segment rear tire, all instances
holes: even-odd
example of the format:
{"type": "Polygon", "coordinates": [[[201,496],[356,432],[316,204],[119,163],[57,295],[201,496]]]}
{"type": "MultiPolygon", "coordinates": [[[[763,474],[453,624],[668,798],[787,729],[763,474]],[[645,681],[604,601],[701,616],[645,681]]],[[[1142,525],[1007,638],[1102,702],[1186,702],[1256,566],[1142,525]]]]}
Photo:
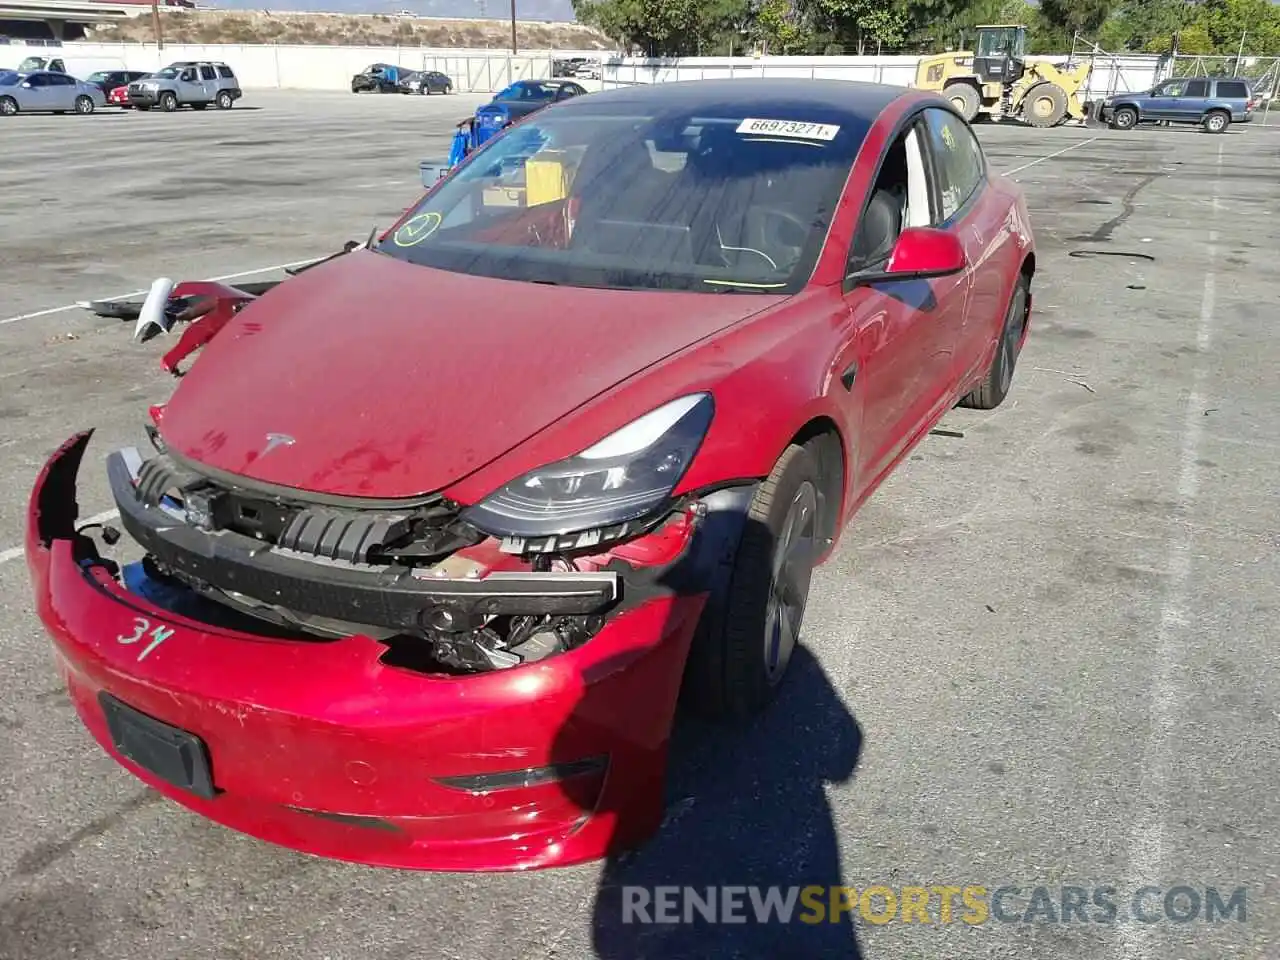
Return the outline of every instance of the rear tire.
{"type": "Polygon", "coordinates": [[[1033,86],[1024,97],[1022,113],[1025,122],[1034,127],[1045,128],[1056,126],[1066,115],[1068,103],[1066,93],[1055,84],[1045,82],[1033,86]]]}
{"type": "Polygon", "coordinates": [[[1030,278],[1025,274],[1021,274],[1015,284],[992,362],[984,379],[979,385],[961,399],[958,405],[965,408],[988,410],[998,407],[1006,397],[1012,384],[1013,375],[1029,316],[1029,306],[1030,278]]]}
{"type": "Polygon", "coordinates": [[[699,712],[720,719],[747,720],[771,703],[784,678],[799,638],[813,569],[820,550],[821,477],[817,453],[812,445],[789,445],[753,498],[733,563],[720,621],[703,622],[690,654],[689,704],[699,712]]]}
{"type": "Polygon", "coordinates": [[[179,105],[176,95],[169,91],[165,91],[160,95],[159,104],[162,110],[166,112],[173,112],[177,110],[179,105]]]}
{"type": "Polygon", "coordinates": [[[970,84],[961,82],[951,84],[944,89],[944,94],[950,101],[952,105],[961,115],[966,122],[971,123],[978,115],[981,105],[981,98],[978,91],[970,84]]]}
{"type": "Polygon", "coordinates": [[[218,93],[215,102],[218,109],[223,110],[227,110],[232,109],[234,102],[234,98],[229,91],[223,90],[218,93]]]}
{"type": "Polygon", "coordinates": [[[1202,123],[1205,131],[1214,134],[1220,134],[1225,132],[1228,128],[1231,122],[1229,114],[1224,111],[1219,110],[1209,111],[1203,119],[1202,123]]]}
{"type": "Polygon", "coordinates": [[[0,115],[10,116],[15,115],[20,111],[16,100],[10,96],[0,97],[0,115]]]}

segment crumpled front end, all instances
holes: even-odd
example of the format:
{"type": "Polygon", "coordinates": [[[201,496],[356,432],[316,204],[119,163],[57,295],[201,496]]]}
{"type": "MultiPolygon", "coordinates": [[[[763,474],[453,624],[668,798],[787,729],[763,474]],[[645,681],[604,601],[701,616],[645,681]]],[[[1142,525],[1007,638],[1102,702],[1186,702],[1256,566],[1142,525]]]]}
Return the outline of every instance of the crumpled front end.
{"type": "Polygon", "coordinates": [[[323,856],[384,866],[458,870],[523,869],[590,860],[641,841],[660,822],[667,745],[686,655],[712,581],[724,574],[746,490],[729,490],[685,506],[595,556],[518,557],[464,528],[448,503],[427,498],[416,506],[295,501],[277,491],[245,488],[203,475],[163,452],[115,451],[107,469],[131,550],[146,556],[128,563],[107,558],[87,530],[77,530],[76,482],[90,433],[70,439],[43,468],[31,497],[26,546],[39,614],[53,639],[71,698],[92,735],[126,768],[173,799],[218,822],[269,841],[323,856]]]}

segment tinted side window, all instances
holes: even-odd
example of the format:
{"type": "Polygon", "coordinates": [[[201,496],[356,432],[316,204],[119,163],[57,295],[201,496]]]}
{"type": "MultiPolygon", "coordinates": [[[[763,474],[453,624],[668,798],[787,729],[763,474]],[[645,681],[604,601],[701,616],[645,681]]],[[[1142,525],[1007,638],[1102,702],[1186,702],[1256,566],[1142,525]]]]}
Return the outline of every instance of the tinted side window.
{"type": "Polygon", "coordinates": [[[209,80],[216,79],[216,74],[214,70],[211,66],[204,65],[200,67],[201,79],[204,80],[209,80]]]}
{"type": "Polygon", "coordinates": [[[227,79],[233,79],[234,77],[232,70],[226,66],[219,66],[217,69],[219,77],[227,79]]]}
{"type": "Polygon", "coordinates": [[[978,188],[985,175],[985,160],[980,146],[968,126],[960,117],[943,110],[931,108],[925,111],[931,152],[934,158],[942,204],[941,219],[945,221],[951,217],[965,204],[978,188]]]}
{"type": "Polygon", "coordinates": [[[45,75],[34,75],[27,78],[27,82],[29,82],[32,87],[40,87],[47,86],[48,82],[45,75]]]}
{"type": "Polygon", "coordinates": [[[1190,80],[1188,84],[1183,96],[1192,97],[1204,97],[1208,96],[1208,80],[1190,80]]]}
{"type": "Polygon", "coordinates": [[[1219,81],[1217,84],[1217,96],[1226,99],[1248,99],[1248,89],[1244,83],[1239,81],[1219,81]]]}

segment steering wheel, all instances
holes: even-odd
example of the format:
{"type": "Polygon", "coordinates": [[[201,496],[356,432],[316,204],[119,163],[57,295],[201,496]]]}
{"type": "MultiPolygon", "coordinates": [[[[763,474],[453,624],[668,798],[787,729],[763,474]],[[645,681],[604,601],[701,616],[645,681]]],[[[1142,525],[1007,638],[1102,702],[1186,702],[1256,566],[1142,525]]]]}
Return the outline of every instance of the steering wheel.
{"type": "Polygon", "coordinates": [[[721,241],[722,248],[727,252],[748,253],[766,262],[773,272],[787,272],[799,259],[814,227],[791,211],[783,208],[764,206],[751,206],[743,215],[746,227],[742,245],[727,248],[721,241]]]}

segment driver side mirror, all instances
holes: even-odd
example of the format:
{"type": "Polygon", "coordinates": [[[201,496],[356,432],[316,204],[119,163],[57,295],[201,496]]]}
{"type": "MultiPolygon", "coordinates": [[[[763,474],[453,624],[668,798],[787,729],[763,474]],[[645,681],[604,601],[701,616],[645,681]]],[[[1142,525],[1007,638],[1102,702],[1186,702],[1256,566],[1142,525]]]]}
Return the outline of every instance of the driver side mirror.
{"type": "Polygon", "coordinates": [[[885,282],[934,278],[953,275],[964,270],[968,264],[963,246],[955,236],[947,231],[929,227],[908,227],[901,232],[887,261],[882,265],[856,272],[846,278],[845,289],[885,282]]]}

